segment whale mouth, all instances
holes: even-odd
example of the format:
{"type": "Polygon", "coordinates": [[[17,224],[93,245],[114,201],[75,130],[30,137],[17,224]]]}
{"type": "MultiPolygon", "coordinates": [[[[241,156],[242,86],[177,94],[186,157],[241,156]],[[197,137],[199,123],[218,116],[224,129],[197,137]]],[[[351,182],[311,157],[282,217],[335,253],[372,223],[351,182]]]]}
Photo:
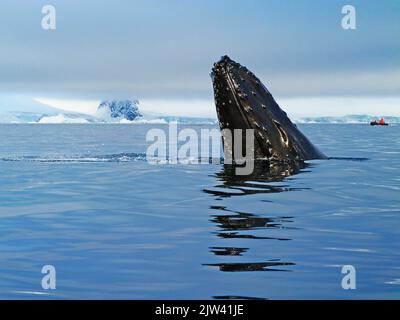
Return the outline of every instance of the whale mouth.
{"type": "MultiPolygon", "coordinates": [[[[256,130],[261,127],[251,115],[253,108],[249,100],[247,100],[247,93],[242,90],[240,84],[246,81],[245,76],[241,70],[243,67],[231,60],[226,55],[218,62],[214,64],[211,75],[214,87],[214,95],[219,123],[221,130],[234,130],[239,129],[244,130],[251,129],[255,130],[254,139],[254,156],[257,158],[270,158],[271,154],[268,148],[263,148],[263,142],[258,140],[266,139],[256,130]]],[[[244,147],[246,143],[243,130],[242,143],[244,147]]],[[[228,146],[224,141],[224,149],[232,149],[232,146],[228,146]]]]}
{"type": "MultiPolygon", "coordinates": [[[[223,56],[218,62],[214,63],[211,74],[214,90],[214,96],[217,114],[221,130],[250,129],[254,130],[254,158],[263,159],[289,161],[300,161],[326,157],[317,150],[290,120],[274,99],[269,91],[255,75],[245,67],[232,60],[227,56],[223,56]]],[[[223,136],[224,149],[233,149],[232,141],[226,141],[223,136]]],[[[246,142],[242,135],[242,147],[246,142]]]]}
{"type": "Polygon", "coordinates": [[[286,133],[278,122],[274,120],[275,121],[273,121],[275,125],[278,130],[281,137],[282,142],[283,142],[287,147],[289,143],[289,141],[288,137],[286,133]]]}
{"type": "MultiPolygon", "coordinates": [[[[254,157],[258,159],[272,159],[274,156],[274,149],[272,143],[276,144],[284,140],[283,146],[288,144],[288,138],[277,122],[268,117],[268,108],[266,104],[259,102],[257,98],[261,98],[265,91],[269,94],[268,90],[262,85],[259,79],[254,76],[248,69],[235,62],[225,55],[220,61],[214,64],[211,75],[214,86],[214,95],[217,113],[221,130],[228,129],[232,130],[239,129],[245,130],[250,129],[254,129],[254,157]]],[[[224,148],[230,148],[230,146],[226,146],[224,142],[224,148]]],[[[244,135],[242,144],[245,144],[244,135]]]]}

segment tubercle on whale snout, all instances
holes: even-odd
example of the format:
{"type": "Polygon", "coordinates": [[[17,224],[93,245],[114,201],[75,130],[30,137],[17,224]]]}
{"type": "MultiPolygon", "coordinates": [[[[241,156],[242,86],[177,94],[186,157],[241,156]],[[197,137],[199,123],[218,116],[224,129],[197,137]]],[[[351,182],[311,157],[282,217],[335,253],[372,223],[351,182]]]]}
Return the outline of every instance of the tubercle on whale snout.
{"type": "MultiPolygon", "coordinates": [[[[315,159],[327,159],[299,130],[291,121],[283,110],[278,105],[269,91],[253,73],[228,57],[224,55],[220,61],[216,62],[212,69],[211,76],[213,83],[215,101],[217,114],[221,130],[228,129],[232,130],[237,129],[254,129],[254,159],[267,159],[271,161],[281,161],[289,163],[315,159]]],[[[223,139],[224,149],[229,149],[233,152],[235,147],[230,140],[223,139]]],[[[242,145],[244,149],[245,139],[242,145]]]]}

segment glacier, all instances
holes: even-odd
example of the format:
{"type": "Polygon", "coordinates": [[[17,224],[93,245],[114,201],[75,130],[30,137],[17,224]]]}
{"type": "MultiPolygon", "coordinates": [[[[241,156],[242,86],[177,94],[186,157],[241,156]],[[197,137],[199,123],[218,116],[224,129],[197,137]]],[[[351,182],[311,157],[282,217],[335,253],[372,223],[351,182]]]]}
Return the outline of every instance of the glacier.
{"type": "Polygon", "coordinates": [[[66,113],[57,108],[47,109],[45,113],[21,112],[12,112],[0,113],[0,123],[26,123],[49,124],[89,124],[96,123],[133,124],[166,124],[170,122],[176,122],[182,124],[218,124],[215,118],[182,117],[154,114],[142,114],[139,109],[139,100],[104,100],[99,105],[94,114],[88,114],[73,112],[66,113]]]}
{"type": "MultiPolygon", "coordinates": [[[[178,124],[195,125],[218,125],[217,119],[211,118],[185,117],[169,116],[153,114],[142,114],[136,117],[132,120],[128,120],[125,116],[121,116],[113,118],[108,111],[102,110],[93,115],[82,114],[78,113],[63,113],[57,112],[41,114],[41,113],[20,112],[10,113],[0,113],[0,123],[5,124],[22,124],[26,123],[35,124],[96,124],[108,124],[166,124],[170,122],[177,122],[178,124]]],[[[349,115],[347,116],[335,116],[313,117],[293,117],[293,122],[299,124],[367,124],[375,119],[379,119],[381,117],[368,115],[349,115]]],[[[400,117],[390,116],[383,116],[388,124],[400,124],[400,117]]]]}
{"type": "MultiPolygon", "coordinates": [[[[293,119],[295,123],[308,124],[368,124],[375,119],[378,120],[382,117],[378,115],[346,115],[344,116],[332,116],[310,117],[305,117],[293,119]]],[[[392,116],[384,116],[386,122],[390,124],[400,124],[400,117],[392,116]]]]}
{"type": "MultiPolygon", "coordinates": [[[[193,125],[218,125],[216,118],[195,117],[163,115],[149,112],[142,113],[139,109],[139,101],[126,99],[124,100],[103,100],[91,114],[67,111],[58,108],[40,104],[36,101],[31,101],[26,98],[17,96],[9,98],[4,101],[0,100],[0,123],[11,124],[36,123],[37,124],[89,124],[96,123],[133,124],[166,124],[170,122],[176,122],[180,124],[193,125]]],[[[300,117],[292,116],[293,122],[300,124],[369,124],[369,122],[380,118],[380,116],[363,114],[359,115],[354,115],[336,116],[318,116],[300,117]]],[[[400,124],[400,117],[392,116],[383,116],[388,124],[400,124]]]]}
{"type": "Polygon", "coordinates": [[[57,114],[59,115],[49,116],[44,116],[40,118],[36,123],[43,124],[86,124],[91,122],[86,118],[82,117],[71,116],[63,114],[57,114]]]}

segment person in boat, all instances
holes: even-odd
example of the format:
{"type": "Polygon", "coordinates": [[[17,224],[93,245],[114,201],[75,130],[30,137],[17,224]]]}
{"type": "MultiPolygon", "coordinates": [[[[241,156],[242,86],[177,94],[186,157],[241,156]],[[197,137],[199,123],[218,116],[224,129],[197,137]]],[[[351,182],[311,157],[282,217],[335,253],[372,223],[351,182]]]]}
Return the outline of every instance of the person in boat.
{"type": "Polygon", "coordinates": [[[383,117],[382,116],[379,122],[380,125],[384,125],[385,123],[385,121],[383,117]]]}
{"type": "Polygon", "coordinates": [[[374,125],[378,124],[376,118],[373,122],[373,124],[376,124],[374,125]]]}

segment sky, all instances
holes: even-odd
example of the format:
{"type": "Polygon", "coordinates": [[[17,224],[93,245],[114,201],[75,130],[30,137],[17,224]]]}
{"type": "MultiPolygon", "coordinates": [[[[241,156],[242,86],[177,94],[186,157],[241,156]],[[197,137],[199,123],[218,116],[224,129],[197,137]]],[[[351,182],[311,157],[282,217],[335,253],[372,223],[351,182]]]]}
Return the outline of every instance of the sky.
{"type": "Polygon", "coordinates": [[[151,0],[75,1],[48,0],[44,1],[2,0],[0,4],[0,109],[32,109],[38,101],[58,108],[86,112],[103,99],[139,99],[144,110],[151,112],[171,113],[175,115],[214,116],[213,93],[209,74],[213,63],[225,54],[249,68],[264,82],[279,103],[291,113],[306,115],[332,115],[366,113],[400,115],[400,0],[327,1],[311,0],[213,0],[151,0]],[[56,30],[45,30],[41,27],[42,7],[51,3],[56,9],[56,30]],[[341,27],[342,6],[352,4],[356,10],[356,30],[346,30],[341,27]],[[34,103],[21,103],[22,97],[34,103]]]}

